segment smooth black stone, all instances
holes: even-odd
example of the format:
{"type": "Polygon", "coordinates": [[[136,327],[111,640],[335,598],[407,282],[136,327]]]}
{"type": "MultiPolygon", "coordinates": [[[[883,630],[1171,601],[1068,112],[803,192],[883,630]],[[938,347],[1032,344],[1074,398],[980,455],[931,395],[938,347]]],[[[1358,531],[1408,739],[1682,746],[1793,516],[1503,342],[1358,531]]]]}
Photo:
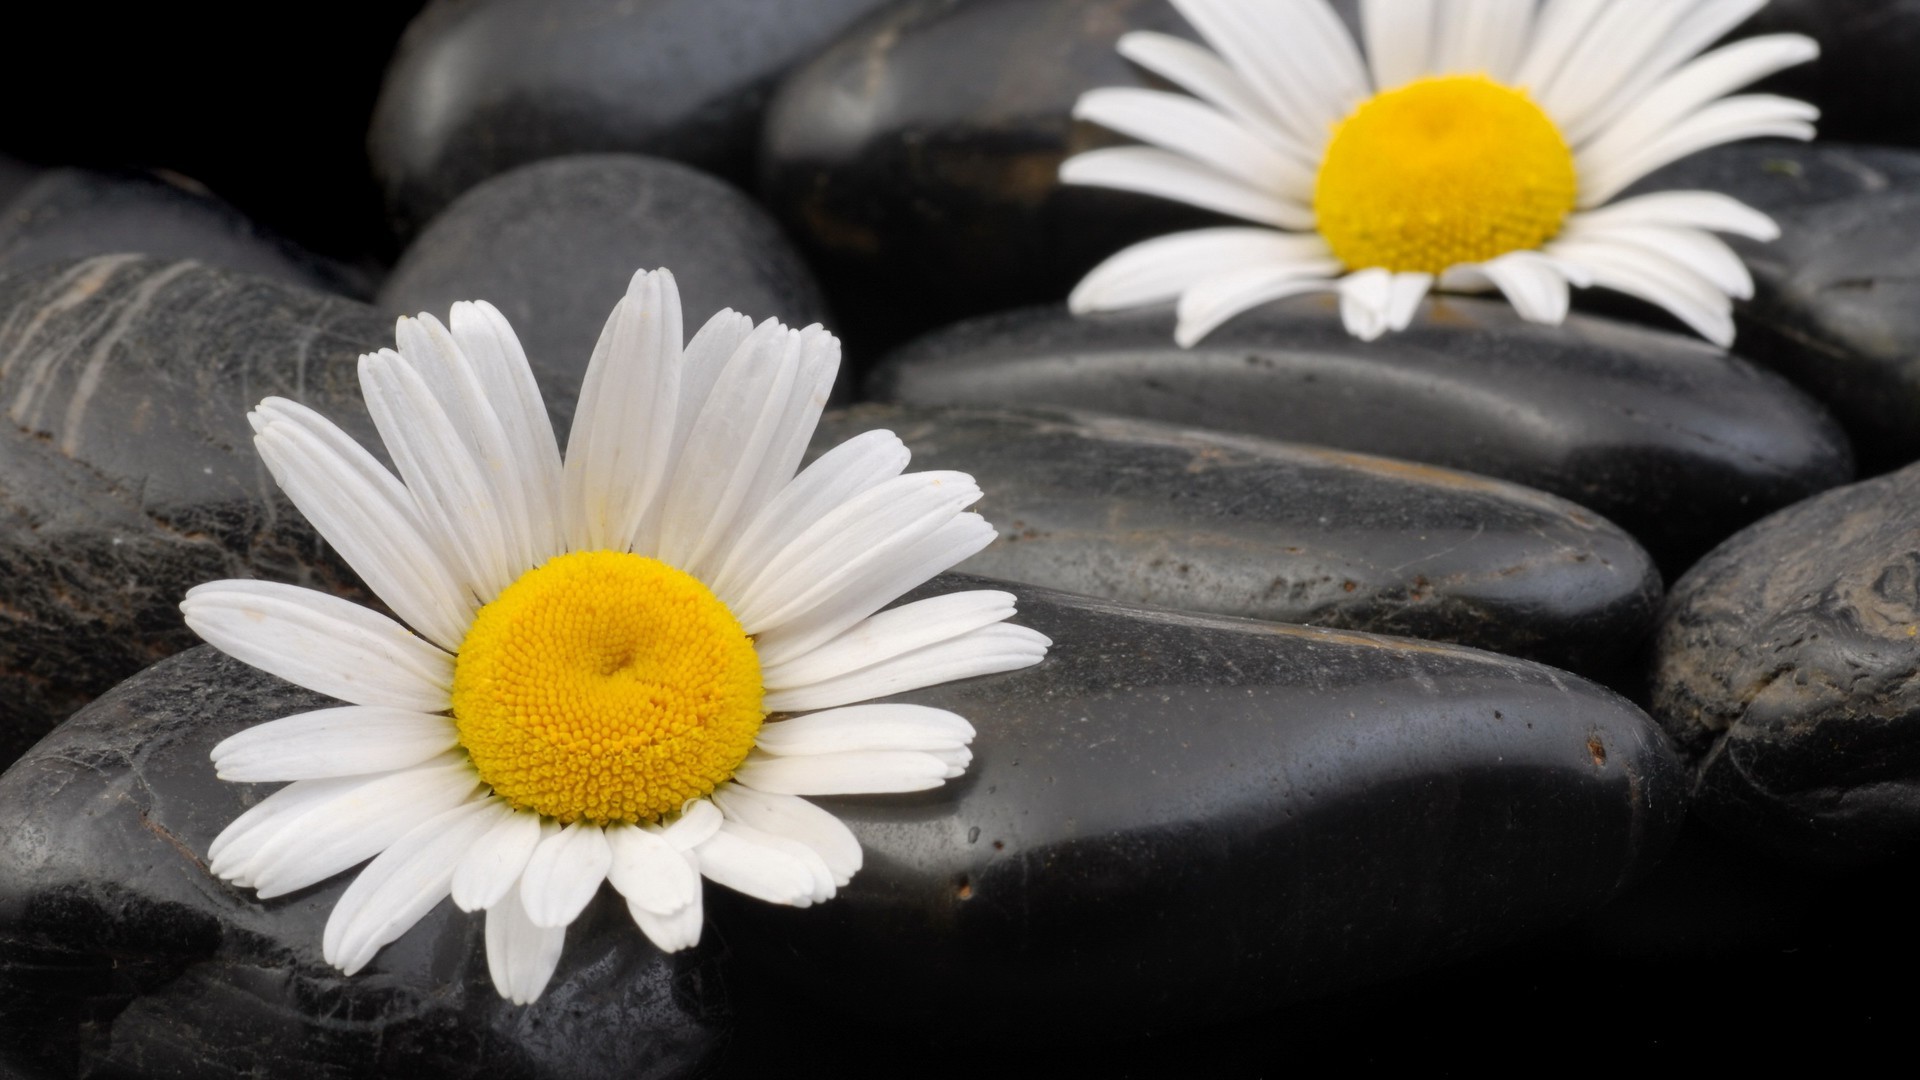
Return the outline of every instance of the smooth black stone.
{"type": "MultiPolygon", "coordinates": [[[[637,268],[666,267],[674,272],[682,297],[686,332],[689,337],[714,313],[728,307],[757,319],[777,317],[795,328],[826,319],[817,285],[772,218],[737,189],[703,173],[669,161],[632,155],[582,155],[537,162],[493,178],[461,196],[413,242],[379,292],[378,304],[394,314],[445,313],[456,300],[487,299],[507,315],[543,382],[577,389],[602,327],[637,268]]],[[[570,416],[574,394],[571,390],[548,404],[570,416]]]]}
{"type": "Polygon", "coordinates": [[[196,183],[179,177],[65,168],[44,172],[0,211],[0,274],[88,256],[132,252],[170,259],[193,259],[229,269],[259,274],[296,285],[359,297],[371,295],[371,283],[344,267],[303,251],[283,238],[268,232],[196,183]]]}
{"type": "Polygon", "coordinates": [[[832,903],[795,913],[712,894],[714,924],[727,934],[740,980],[780,978],[818,1006],[973,1046],[984,1031],[1007,1043],[1096,1032],[1168,1031],[1332,993],[1488,950],[1596,908],[1659,858],[1681,824],[1685,775],[1657,727],[1623,698],[1552,668],[1457,646],[1141,608],[1021,586],[1018,619],[1056,642],[1042,666],[908,693],[899,699],[956,710],[978,728],[966,776],[919,795],[819,800],[852,825],[866,852],[864,868],[832,903]]]}
{"type": "Polygon", "coordinates": [[[541,158],[597,151],[632,151],[680,160],[744,181],[763,112],[775,78],[888,0],[810,0],[769,4],[763,0],[436,0],[407,27],[381,90],[368,141],[372,162],[401,230],[410,233],[468,188],[499,172],[541,158]]]}
{"type": "Polygon", "coordinates": [[[1683,749],[1694,771],[1697,810],[1715,828],[1776,854],[1842,865],[1901,859],[1920,849],[1920,620],[1920,465],[1832,492],[1782,512],[1743,532],[1712,553],[1674,587],[1657,637],[1652,709],[1683,749]]]}
{"type": "Polygon", "coordinates": [[[1726,147],[1683,161],[1647,179],[1641,189],[1674,188],[1720,190],[1771,214],[1782,229],[1781,239],[1770,243],[1731,238],[1755,275],[1756,296],[1738,307],[1739,353],[1782,372],[1824,402],[1849,431],[1865,472],[1884,471],[1920,459],[1920,429],[1911,420],[1920,413],[1920,372],[1911,361],[1920,350],[1920,250],[1911,240],[1920,230],[1920,152],[1827,144],[1769,143],[1726,147]]]}
{"type": "Polygon", "coordinates": [[[1168,231],[1228,220],[1169,200],[1098,188],[1063,186],[1056,177],[1060,162],[1075,152],[1129,141],[1070,115],[1079,94],[1100,86],[1146,86],[1150,77],[1115,52],[1115,41],[1130,29],[1195,35],[1163,0],[904,0],[862,24],[784,80],[768,111],[761,152],[761,192],[827,279],[831,296],[855,335],[890,343],[956,318],[1061,297],[1091,266],[1129,243],[1168,231]]]}
{"type": "Polygon", "coordinates": [[[499,998],[487,972],[482,918],[443,902],[356,976],[344,976],[323,961],[320,946],[326,920],[354,872],[266,903],[206,872],[206,847],[226,824],[277,787],[218,781],[206,755],[219,739],[258,722],[327,705],[331,700],[273,678],[203,647],[154,666],[81,711],[0,777],[0,1062],[33,1074],[195,1080],[252,1077],[683,1077],[710,1066],[734,1025],[715,945],[664,957],[639,934],[618,898],[605,892],[571,928],[555,979],[540,999],[524,1009],[499,998]]]}
{"type": "Polygon", "coordinates": [[[924,338],[889,357],[868,382],[876,398],[910,403],[1053,405],[1097,410],[1338,447],[1486,474],[1556,494],[1598,512],[1636,537],[1671,577],[1724,538],[1764,514],[1852,478],[1847,439],[1822,409],[1777,376],[1693,339],[1593,317],[1573,316],[1562,328],[1526,324],[1498,301],[1455,298],[1431,300],[1410,330],[1368,344],[1346,334],[1330,297],[1306,297],[1271,305],[1235,320],[1189,351],[1172,343],[1172,316],[1164,309],[1078,319],[1059,308],[1028,309],[964,323],[924,338]]]}
{"type": "Polygon", "coordinates": [[[869,405],[827,414],[813,445],[821,451],[867,429],[890,428],[912,449],[915,469],[954,469],[972,473],[986,494],[977,509],[1000,529],[999,541],[961,566],[970,573],[1160,607],[1450,641],[1536,659],[1597,677],[1619,673],[1650,630],[1661,596],[1660,575],[1645,552],[1622,531],[1572,503],[1513,484],[1401,461],[1097,414],[869,405]]]}
{"type": "Polygon", "coordinates": [[[1912,0],[1771,0],[1738,33],[1743,37],[1767,33],[1794,32],[1810,35],[1820,43],[1821,57],[1769,80],[1763,89],[1809,100],[1821,107],[1820,132],[1822,137],[1920,145],[1920,76],[1911,60],[1920,49],[1920,4],[1912,0]]]}

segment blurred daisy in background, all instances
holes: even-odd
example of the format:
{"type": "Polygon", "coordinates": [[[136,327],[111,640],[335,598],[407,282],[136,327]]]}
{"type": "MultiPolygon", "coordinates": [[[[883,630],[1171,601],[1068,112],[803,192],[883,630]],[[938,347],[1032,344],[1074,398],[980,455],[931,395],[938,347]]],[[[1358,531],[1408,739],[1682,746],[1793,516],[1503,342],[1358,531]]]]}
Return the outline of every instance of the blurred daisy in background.
{"type": "Polygon", "coordinates": [[[1336,290],[1347,330],[1366,340],[1406,327],[1429,290],[1500,291],[1527,320],[1557,325],[1569,311],[1569,286],[1609,288],[1652,302],[1720,346],[1734,339],[1731,299],[1751,296],[1752,277],[1718,232],[1769,240],[1778,234],[1770,218],[1722,194],[1668,191],[1615,201],[1623,190],[1668,163],[1708,147],[1751,137],[1812,138],[1818,110],[1803,102],[1764,94],[1728,95],[1770,74],[1816,57],[1814,40],[1791,34],[1752,38],[1699,54],[1766,4],[1754,0],[1360,0],[1364,50],[1324,0],[1171,0],[1212,49],[1164,34],[1135,31],[1119,40],[1120,53],[1188,93],[1108,87],[1083,94],[1074,114],[1150,145],[1100,149],[1073,156],[1061,166],[1062,181],[1142,192],[1255,222],[1259,227],[1211,227],[1152,239],[1121,251],[1087,274],[1069,299],[1072,311],[1089,314],[1178,299],[1178,341],[1190,346],[1236,315],[1282,296],[1336,290]]]}
{"type": "Polygon", "coordinates": [[[891,432],[866,432],[798,470],[838,369],[839,341],[816,325],[800,331],[722,311],[685,345],[674,278],[662,271],[637,275],[594,350],[564,461],[519,342],[491,305],[455,304],[447,327],[429,316],[399,321],[398,348],[361,357],[361,388],[398,477],[330,421],[293,401],[268,398],[250,415],[258,449],[281,488],[401,621],[329,594],[263,581],[220,581],[194,588],[181,605],[190,628],[226,654],[348,704],[267,722],[225,739],[211,754],[222,779],[291,782],[231,822],[209,849],[212,872],[269,899],[311,886],[371,858],[334,907],[322,940],[324,958],[352,975],[449,895],[462,910],[484,910],[486,953],[497,991],[520,1004],[538,998],[557,967],[566,928],[609,880],[646,936],[669,952],[697,943],[702,927],[702,877],[773,903],[803,906],[831,898],[862,864],[861,847],[843,822],[800,796],[908,792],[936,787],[966,770],[974,731],[963,717],[936,708],[862,700],[1039,663],[1049,640],[1007,622],[1015,599],[1002,591],[963,591],[880,609],[984,547],[996,534],[970,507],[981,494],[967,474],[904,473],[909,452],[891,432]]]}

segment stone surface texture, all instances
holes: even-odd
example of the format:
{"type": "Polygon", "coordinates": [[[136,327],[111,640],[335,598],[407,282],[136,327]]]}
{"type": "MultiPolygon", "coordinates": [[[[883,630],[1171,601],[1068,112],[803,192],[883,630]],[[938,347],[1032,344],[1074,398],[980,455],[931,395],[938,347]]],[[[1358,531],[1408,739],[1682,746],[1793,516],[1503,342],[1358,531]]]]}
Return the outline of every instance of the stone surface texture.
{"type": "Polygon", "coordinates": [[[1444,469],[1320,448],[1065,410],[1005,410],[868,405],[827,414],[813,446],[821,451],[867,429],[890,428],[913,450],[915,468],[971,472],[987,494],[977,509],[1001,531],[999,541],[964,564],[967,572],[1154,606],[1452,641],[1536,659],[1597,676],[1619,673],[1636,654],[1652,624],[1661,593],[1660,576],[1645,552],[1620,530],[1577,505],[1520,486],[1444,469]]]}

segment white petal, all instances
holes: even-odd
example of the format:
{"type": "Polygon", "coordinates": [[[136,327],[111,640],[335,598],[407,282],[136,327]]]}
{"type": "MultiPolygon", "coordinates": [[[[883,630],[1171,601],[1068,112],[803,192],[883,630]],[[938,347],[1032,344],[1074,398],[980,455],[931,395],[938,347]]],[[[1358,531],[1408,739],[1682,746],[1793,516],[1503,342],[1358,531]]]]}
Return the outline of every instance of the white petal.
{"type": "Polygon", "coordinates": [[[521,878],[521,902],[534,925],[552,928],[564,927],[577,917],[591,900],[606,877],[613,857],[602,826],[585,821],[579,821],[544,839],[535,849],[521,878]]]}
{"type": "Polygon", "coordinates": [[[1525,47],[1531,35],[1533,19],[1532,0],[1452,0],[1441,8],[1442,18],[1436,29],[1435,49],[1432,70],[1437,74],[1485,74],[1502,83],[1509,82],[1518,67],[1525,47]]]}
{"type": "Polygon", "coordinates": [[[535,848],[545,836],[559,832],[559,826],[534,813],[514,810],[502,799],[493,801],[494,824],[463,857],[455,870],[451,884],[451,894],[455,905],[466,911],[487,909],[499,904],[518,882],[535,848]]]}
{"type": "Polygon", "coordinates": [[[1569,230],[1602,225],[1652,225],[1699,229],[1748,237],[1764,241],[1777,240],[1781,232],[1772,218],[1724,194],[1704,191],[1668,191],[1643,195],[1572,215],[1565,226],[1569,230]]]}
{"type": "MultiPolygon", "coordinates": [[[[703,902],[697,889],[691,903],[669,915],[657,915],[633,903],[629,902],[629,912],[638,927],[660,951],[671,953],[697,945],[700,939],[704,921],[703,902]]],[[[697,872],[698,860],[690,853],[682,855],[697,872]]]]}
{"type": "Polygon", "coordinates": [[[333,909],[323,935],[323,956],[348,975],[358,972],[386,944],[400,937],[448,894],[454,868],[469,844],[485,832],[494,820],[485,812],[486,800],[465,804],[421,822],[373,860],[355,879],[333,909]]]}
{"type": "Polygon", "coordinates": [[[479,301],[454,303],[449,318],[452,337],[474,371],[503,428],[506,441],[502,454],[529,516],[524,526],[536,549],[535,562],[563,550],[558,502],[562,486],[561,456],[544,400],[522,347],[505,317],[490,303],[479,301]]]}
{"type": "Polygon", "coordinates": [[[271,794],[235,819],[211,842],[207,853],[211,872],[245,887],[249,882],[236,880],[235,868],[249,863],[261,846],[280,834],[289,824],[296,821],[317,806],[326,804],[348,792],[373,782],[380,777],[342,777],[292,783],[271,794]]]}
{"type": "Polygon", "coordinates": [[[1084,277],[1069,296],[1069,309],[1076,313],[1115,310],[1173,300],[1200,282],[1227,272],[1260,269],[1277,271],[1301,277],[1334,277],[1342,270],[1323,239],[1316,234],[1291,234],[1263,228],[1221,227],[1170,234],[1137,243],[1104,260],[1084,277]]]}
{"type": "MultiPolygon", "coordinates": [[[[668,454],[661,464],[662,484],[670,483],[700,414],[727,363],[751,335],[755,325],[751,319],[730,309],[724,309],[711,317],[694,336],[683,352],[680,370],[680,390],[672,439],[668,454]]],[[[633,538],[632,550],[644,554],[659,552],[663,499],[655,499],[633,538]]]]}
{"type": "Polygon", "coordinates": [[[1820,50],[1814,40],[1798,35],[1776,35],[1745,40],[1703,56],[1650,89],[1577,152],[1582,171],[1614,159],[1625,157],[1702,107],[1765,76],[1815,58],[1820,50]]]}
{"type": "Polygon", "coordinates": [[[1238,73],[1232,70],[1218,55],[1198,44],[1166,34],[1148,31],[1135,31],[1122,35],[1116,46],[1120,54],[1223,111],[1300,165],[1311,166],[1319,157],[1318,149],[1309,145],[1280,121],[1262,96],[1238,73]]]}
{"type": "MultiPolygon", "coordinates": [[[[838,678],[968,635],[1011,617],[1015,611],[1013,594],[981,589],[931,597],[874,614],[813,651],[781,663],[763,663],[763,683],[770,693],[805,689],[838,678]]],[[[799,706],[767,704],[769,711],[798,711],[799,706]]]]}
{"type": "Polygon", "coordinates": [[[1534,98],[1576,146],[1580,140],[1573,134],[1607,105],[1615,91],[1636,72],[1689,6],[1668,0],[1628,0],[1607,5],[1587,28],[1556,74],[1535,88],[1534,98]]]}
{"type": "MultiPolygon", "coordinates": [[[[1541,90],[1566,67],[1568,58],[1581,43],[1586,33],[1600,14],[1613,0],[1546,0],[1535,21],[1533,36],[1516,71],[1512,85],[1528,90],[1537,102],[1545,103],[1541,90]]],[[[1389,5],[1394,0],[1376,0],[1389,5]]]]}
{"type": "Polygon", "coordinates": [[[399,352],[384,350],[361,357],[359,369],[363,398],[400,475],[429,527],[437,534],[439,549],[458,555],[448,563],[464,570],[464,585],[483,600],[496,595],[525,568],[516,562],[505,521],[512,511],[495,489],[493,474],[471,452],[456,423],[424,377],[399,352]]]}
{"type": "Polygon", "coordinates": [[[840,355],[839,341],[817,325],[795,332],[769,319],[737,350],[720,375],[696,420],[663,500],[658,558],[705,580],[723,563],[739,530],[793,478],[831,390],[840,355]]]}
{"type": "Polygon", "coordinates": [[[862,751],[790,757],[776,756],[754,751],[734,774],[734,781],[764,792],[795,795],[839,795],[892,793],[926,790],[940,786],[950,775],[945,760],[928,751],[862,751]]]}
{"type": "Polygon", "coordinates": [[[1189,158],[1259,190],[1270,191],[1305,208],[1311,205],[1315,184],[1315,173],[1265,142],[1250,129],[1213,108],[1191,97],[1154,90],[1124,87],[1094,89],[1080,96],[1072,115],[1189,158]]]}
{"type": "Polygon", "coordinates": [[[458,735],[452,721],[445,716],[371,706],[350,706],[297,714],[257,725],[221,741],[210,753],[220,779],[238,782],[285,781],[381,773],[422,763],[458,745],[458,735]]]}
{"type": "Polygon", "coordinates": [[[236,659],[301,686],[351,703],[437,713],[450,708],[453,658],[385,616],[341,598],[293,586],[252,580],[225,580],[191,588],[180,605],[187,624],[199,637],[236,659]]]}
{"type": "Polygon", "coordinates": [[[635,907],[661,917],[672,915],[698,900],[700,887],[699,874],[684,852],[657,833],[631,825],[619,824],[607,827],[605,834],[613,857],[606,878],[635,907]]]}
{"type": "Polygon", "coordinates": [[[413,768],[383,775],[339,793],[295,818],[290,817],[244,841],[230,844],[211,868],[215,874],[255,888],[263,900],[307,888],[382,852],[421,820],[472,801],[479,787],[479,780],[461,754],[450,754],[413,768]]]}
{"type": "Polygon", "coordinates": [[[718,830],[724,818],[719,810],[706,799],[688,800],[682,808],[680,817],[663,826],[645,826],[656,832],[681,851],[690,852],[696,849],[718,830]]]}
{"type": "Polygon", "coordinates": [[[1181,295],[1177,310],[1176,343],[1189,349],[1227,321],[1249,310],[1282,298],[1338,288],[1333,275],[1303,274],[1301,267],[1264,266],[1238,271],[1231,271],[1210,277],[1194,285],[1181,295]]]}
{"type": "Polygon", "coordinates": [[[1515,251],[1486,262],[1477,268],[1491,284],[1500,289],[1521,317],[1531,322],[1548,325],[1558,325],[1564,321],[1570,307],[1569,283],[1556,260],[1533,251],[1515,251]]]}
{"type": "Polygon", "coordinates": [[[833,870],[829,867],[821,853],[809,846],[784,836],[768,833],[748,825],[729,816],[721,831],[748,842],[762,849],[784,853],[805,867],[809,876],[809,888],[808,903],[820,903],[832,898],[838,887],[833,870]]]}
{"type": "Polygon", "coordinates": [[[777,553],[764,560],[757,573],[728,603],[750,635],[773,629],[859,582],[868,566],[878,558],[931,534],[980,499],[981,492],[970,476],[958,472],[940,471],[909,474],[884,481],[865,489],[809,523],[777,553]]]}
{"type": "Polygon", "coordinates": [[[1407,329],[1417,314],[1421,303],[1432,289],[1434,282],[1433,275],[1417,272],[1395,273],[1391,283],[1391,293],[1388,308],[1388,329],[1396,333],[1407,329]]]}
{"type": "Polygon", "coordinates": [[[1620,244],[1657,254],[1678,264],[1712,284],[1716,289],[1736,299],[1751,299],[1754,291],[1753,279],[1742,260],[1725,242],[1702,230],[1648,225],[1589,225],[1563,234],[1564,239],[1620,244]]]}
{"type": "Polygon", "coordinates": [[[1061,164],[1059,176],[1062,183],[1114,188],[1169,199],[1262,224],[1299,230],[1312,229],[1316,220],[1310,208],[1271,192],[1259,190],[1199,162],[1155,147],[1127,146],[1091,150],[1069,158],[1061,164]]]}
{"type": "Polygon", "coordinates": [[[820,679],[807,685],[788,689],[773,689],[771,683],[763,703],[770,711],[795,712],[835,707],[969,678],[1023,669],[1043,661],[1051,641],[1043,635],[1026,627],[997,623],[944,641],[891,657],[840,675],[820,679]]]}
{"type": "Polygon", "coordinates": [[[756,576],[806,528],[856,496],[900,475],[911,458],[906,446],[890,431],[867,431],[829,450],[780,490],[742,531],[732,545],[724,564],[711,580],[714,593],[724,599],[739,597],[756,576]]]}
{"type": "Polygon", "coordinates": [[[1638,61],[1609,96],[1565,132],[1571,145],[1580,146],[1611,124],[1620,113],[1653,92],[1654,85],[1765,5],[1766,0],[1691,0],[1679,6],[1681,15],[1648,53],[1638,61]]]}
{"type": "Polygon", "coordinates": [[[557,967],[564,945],[565,927],[546,928],[534,924],[527,916],[519,901],[517,889],[510,889],[497,904],[487,910],[485,934],[489,970],[498,994],[517,1005],[530,1004],[543,993],[557,967]]]}
{"type": "Polygon", "coordinates": [[[258,452],[283,491],[366,584],[407,623],[429,639],[450,650],[458,648],[475,610],[474,599],[451,568],[405,487],[366,451],[332,423],[306,407],[284,399],[266,398],[250,416],[258,452]]]}
{"type": "Polygon", "coordinates": [[[1394,299],[1393,273],[1382,268],[1371,268],[1353,273],[1342,279],[1338,285],[1343,323],[1350,334],[1364,341],[1374,341],[1389,329],[1394,299]]]}
{"type": "Polygon", "coordinates": [[[939,751],[968,745],[976,732],[964,718],[947,710],[905,703],[885,703],[844,707],[766,723],[756,738],[756,749],[766,754],[781,756],[802,756],[872,750],[939,751]]]}
{"type": "Polygon", "coordinates": [[[818,854],[831,872],[835,886],[844,886],[863,865],[863,852],[856,837],[842,821],[826,810],[795,796],[775,795],[731,783],[721,785],[714,793],[714,798],[728,818],[768,834],[784,837],[804,845],[818,854]]]}
{"type": "Polygon", "coordinates": [[[1324,0],[1173,0],[1174,7],[1268,102],[1271,110],[1316,152],[1324,147],[1329,129],[1368,94],[1368,80],[1354,42],[1324,0]]]}
{"type": "Polygon", "coordinates": [[[1730,300],[1707,281],[1662,256],[1631,247],[1591,241],[1557,241],[1546,248],[1548,254],[1588,270],[1595,285],[1635,296],[1665,309],[1714,344],[1727,347],[1735,336],[1730,300]]]}
{"type": "Polygon", "coordinates": [[[682,336],[681,303],[673,275],[664,269],[636,274],[607,322],[593,352],[584,380],[563,466],[563,514],[569,547],[575,550],[626,550],[659,494],[675,436],[680,388],[682,336]]]}
{"type": "Polygon", "coordinates": [[[1375,89],[1380,92],[1394,89],[1429,74],[1436,0],[1361,0],[1361,18],[1375,89]]]}
{"type": "Polygon", "coordinates": [[[1804,102],[1767,95],[1744,95],[1723,99],[1700,110],[1621,157],[1594,164],[1591,171],[1581,171],[1579,205],[1582,209],[1602,204],[1633,183],[1662,166],[1707,148],[1743,139],[1768,136],[1806,140],[1815,136],[1812,121],[1818,118],[1818,110],[1804,102]]]}
{"type": "Polygon", "coordinates": [[[813,872],[807,864],[791,853],[755,843],[722,826],[695,850],[702,875],[718,884],[771,903],[803,907],[811,904],[815,885],[813,872]]]}

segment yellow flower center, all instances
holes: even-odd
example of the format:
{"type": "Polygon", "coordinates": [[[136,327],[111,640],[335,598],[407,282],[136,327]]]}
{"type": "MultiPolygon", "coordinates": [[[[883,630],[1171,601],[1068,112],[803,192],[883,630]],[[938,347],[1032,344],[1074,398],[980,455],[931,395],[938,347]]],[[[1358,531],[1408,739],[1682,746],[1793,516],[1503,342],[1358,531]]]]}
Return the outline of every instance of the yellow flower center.
{"type": "Polygon", "coordinates": [[[457,656],[452,697],[458,735],[483,780],[512,805],[568,823],[583,818],[597,823],[655,821],[727,780],[752,748],[764,715],[760,666],[753,642],[726,606],[692,576],[652,559],[628,553],[596,551],[561,555],[523,575],[478,612],[457,656]]]}
{"type": "Polygon", "coordinates": [[[1351,269],[1384,268],[1397,272],[1439,273],[1455,264],[1479,262],[1516,250],[1537,248],[1556,234],[1576,202],[1577,178],[1573,155],[1557,126],[1524,92],[1477,75],[1425,78],[1368,99],[1336,128],[1316,180],[1315,208],[1320,230],[1337,256],[1351,269]]]}

